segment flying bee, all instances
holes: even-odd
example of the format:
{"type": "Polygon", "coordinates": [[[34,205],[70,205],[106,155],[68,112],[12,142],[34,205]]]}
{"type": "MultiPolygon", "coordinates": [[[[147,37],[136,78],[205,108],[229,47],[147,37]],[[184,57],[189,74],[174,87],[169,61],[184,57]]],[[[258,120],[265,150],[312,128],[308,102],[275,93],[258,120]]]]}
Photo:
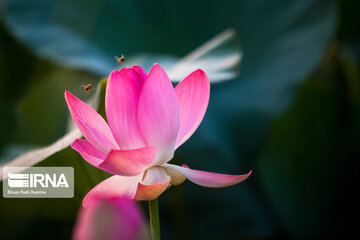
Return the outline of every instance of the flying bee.
{"type": "Polygon", "coordinates": [[[81,85],[84,89],[84,90],[88,95],[91,91],[92,90],[94,89],[92,85],[93,84],[88,84],[86,85],[81,85]]]}
{"type": "Polygon", "coordinates": [[[116,64],[123,63],[125,62],[125,56],[124,58],[123,53],[120,58],[116,56],[115,55],[116,62],[117,60],[116,64]]]}

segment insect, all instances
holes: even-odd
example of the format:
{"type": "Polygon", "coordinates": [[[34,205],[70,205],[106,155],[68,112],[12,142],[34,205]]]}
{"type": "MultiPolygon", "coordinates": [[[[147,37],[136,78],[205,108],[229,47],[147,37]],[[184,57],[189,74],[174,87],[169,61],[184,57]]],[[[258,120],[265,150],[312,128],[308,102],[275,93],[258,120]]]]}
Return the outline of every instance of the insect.
{"type": "Polygon", "coordinates": [[[81,85],[84,89],[85,92],[89,94],[91,91],[92,90],[94,89],[92,85],[93,84],[89,84],[85,85],[81,85]]]}
{"type": "Polygon", "coordinates": [[[115,55],[116,62],[117,60],[116,64],[123,63],[125,62],[125,56],[124,58],[123,53],[120,58],[116,56],[115,55]]]}

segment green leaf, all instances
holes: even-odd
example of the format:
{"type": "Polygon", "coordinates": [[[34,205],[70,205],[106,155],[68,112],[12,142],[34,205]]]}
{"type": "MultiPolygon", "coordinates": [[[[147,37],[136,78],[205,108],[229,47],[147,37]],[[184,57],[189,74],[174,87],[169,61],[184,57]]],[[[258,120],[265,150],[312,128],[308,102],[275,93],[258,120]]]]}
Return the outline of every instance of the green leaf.
{"type": "Polygon", "coordinates": [[[276,214],[292,235],[297,239],[321,238],[329,239],[335,236],[350,237],[357,235],[356,224],[351,221],[343,222],[339,219],[351,219],[351,214],[358,205],[358,197],[345,197],[353,193],[353,182],[357,182],[357,172],[360,166],[358,159],[359,153],[358,140],[360,136],[359,122],[360,113],[359,70],[351,59],[346,58],[337,48],[332,48],[328,56],[319,71],[307,80],[300,90],[297,99],[292,107],[276,120],[270,132],[266,147],[259,158],[258,167],[258,175],[276,214]]]}
{"type": "MultiPolygon", "coordinates": [[[[30,5],[25,1],[13,3],[9,2],[7,6],[9,15],[6,15],[10,28],[30,49],[35,51],[39,56],[47,58],[68,67],[83,69],[102,76],[106,76],[116,67],[114,58],[116,54],[122,53],[125,49],[129,54],[130,63],[126,63],[126,66],[141,65],[148,71],[155,61],[159,62],[169,73],[170,79],[176,82],[181,80],[193,71],[200,68],[207,72],[211,82],[218,82],[233,79],[238,75],[239,69],[239,65],[242,55],[238,38],[235,34],[235,30],[226,30],[190,53],[183,58],[179,58],[172,53],[160,54],[145,54],[136,50],[130,51],[130,46],[120,48],[122,40],[116,41],[112,47],[102,45],[104,42],[92,43],[90,38],[78,34],[84,30],[82,25],[74,35],[73,23],[68,28],[61,25],[61,21],[67,21],[66,19],[49,23],[47,20],[51,13],[50,9],[57,5],[55,1],[51,2],[41,3],[41,7],[46,11],[38,12],[27,12],[34,5],[30,5]],[[17,15],[17,10],[21,10],[21,17],[29,18],[30,21],[13,24],[18,21],[17,17],[13,18],[13,14],[17,15]],[[38,35],[31,31],[27,31],[31,28],[38,29],[42,29],[42,34],[38,35]],[[22,10],[18,8],[20,5],[22,10]]],[[[60,5],[65,4],[70,4],[73,2],[61,2],[60,5]]],[[[125,39],[124,35],[118,32],[119,36],[121,36],[125,39]]],[[[91,9],[97,12],[99,10],[91,9]]],[[[90,8],[95,7],[89,5],[90,8]]]]}

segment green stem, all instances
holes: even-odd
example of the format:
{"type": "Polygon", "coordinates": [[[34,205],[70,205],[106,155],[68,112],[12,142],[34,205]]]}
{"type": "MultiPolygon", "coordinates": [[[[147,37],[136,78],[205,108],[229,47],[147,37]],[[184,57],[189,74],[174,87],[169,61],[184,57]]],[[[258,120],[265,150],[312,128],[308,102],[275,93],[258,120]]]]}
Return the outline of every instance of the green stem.
{"type": "Polygon", "coordinates": [[[156,200],[150,200],[149,203],[150,222],[150,224],[152,240],[160,240],[160,227],[159,218],[158,203],[158,199],[154,199],[156,200]]]}

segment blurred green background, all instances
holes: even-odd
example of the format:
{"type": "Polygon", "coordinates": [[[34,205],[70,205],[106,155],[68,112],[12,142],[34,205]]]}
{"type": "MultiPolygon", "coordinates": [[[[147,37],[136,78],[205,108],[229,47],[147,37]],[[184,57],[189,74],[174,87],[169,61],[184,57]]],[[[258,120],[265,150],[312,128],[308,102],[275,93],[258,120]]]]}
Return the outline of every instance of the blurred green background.
{"type": "MultiPolygon", "coordinates": [[[[147,56],[148,61],[154,61],[160,56],[181,57],[225,29],[232,28],[236,31],[244,54],[240,74],[234,79],[212,85],[209,107],[203,122],[193,137],[176,152],[174,162],[187,164],[196,169],[242,175],[252,169],[253,175],[242,184],[222,189],[203,188],[189,182],[171,188],[160,197],[160,214],[163,239],[352,239],[360,236],[357,229],[359,208],[358,185],[360,121],[360,32],[359,1],[301,0],[208,1],[188,0],[165,1],[71,0],[9,0],[0,2],[0,152],[0,165],[33,148],[48,145],[63,136],[67,129],[68,113],[63,96],[65,88],[86,101],[89,97],[79,85],[98,82],[117,67],[113,57],[124,53],[129,61],[134,56],[147,56]]],[[[37,164],[41,166],[73,166],[75,170],[75,197],[71,199],[0,199],[0,239],[69,239],[81,200],[88,190],[108,175],[88,164],[70,147],[37,164]]],[[[216,59],[209,64],[217,65],[216,59]]]]}

